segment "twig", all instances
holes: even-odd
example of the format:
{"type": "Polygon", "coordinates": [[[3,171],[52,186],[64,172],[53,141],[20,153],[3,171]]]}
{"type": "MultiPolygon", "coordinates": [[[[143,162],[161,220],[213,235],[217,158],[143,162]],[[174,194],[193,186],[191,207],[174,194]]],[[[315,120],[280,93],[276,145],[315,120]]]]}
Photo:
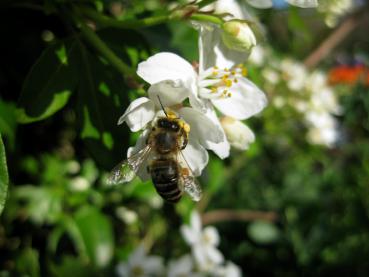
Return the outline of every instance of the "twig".
{"type": "Polygon", "coordinates": [[[277,213],[272,211],[266,212],[260,211],[240,210],[236,211],[232,210],[227,210],[218,210],[207,212],[202,215],[202,221],[204,225],[225,221],[247,221],[262,220],[266,221],[275,222],[279,217],[277,213]]]}
{"type": "Polygon", "coordinates": [[[344,20],[337,29],[336,29],[320,44],[316,50],[315,50],[305,59],[304,64],[309,68],[313,68],[317,66],[320,62],[322,60],[330,54],[333,49],[337,46],[359,26],[364,20],[367,14],[367,10],[365,9],[353,14],[344,20]]]}

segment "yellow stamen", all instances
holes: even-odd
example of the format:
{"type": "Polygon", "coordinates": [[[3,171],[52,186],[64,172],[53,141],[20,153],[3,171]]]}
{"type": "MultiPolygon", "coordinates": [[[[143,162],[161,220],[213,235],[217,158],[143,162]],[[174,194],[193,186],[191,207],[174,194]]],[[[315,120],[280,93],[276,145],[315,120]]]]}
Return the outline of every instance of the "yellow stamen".
{"type": "Polygon", "coordinates": [[[217,87],[213,87],[215,86],[211,87],[211,93],[216,93],[217,91],[217,87]]]}
{"type": "Polygon", "coordinates": [[[236,73],[235,69],[234,71],[233,69],[231,72],[232,75],[235,75],[236,73]]]}
{"type": "Polygon", "coordinates": [[[233,94],[229,92],[227,95],[229,97],[233,96],[231,95],[233,94]]]}
{"type": "Polygon", "coordinates": [[[238,82],[238,79],[236,78],[234,78],[233,82],[236,83],[238,82]]]}
{"type": "Polygon", "coordinates": [[[213,69],[218,70],[219,69],[218,66],[214,66],[213,69]]]}
{"type": "Polygon", "coordinates": [[[228,79],[226,81],[225,79],[225,84],[227,87],[231,87],[232,85],[232,80],[228,79]]]}
{"type": "Polygon", "coordinates": [[[213,71],[212,74],[213,76],[217,76],[218,75],[218,71],[213,71]]]}
{"type": "Polygon", "coordinates": [[[247,73],[247,69],[246,68],[242,68],[242,76],[246,77],[248,72],[247,73]]]}

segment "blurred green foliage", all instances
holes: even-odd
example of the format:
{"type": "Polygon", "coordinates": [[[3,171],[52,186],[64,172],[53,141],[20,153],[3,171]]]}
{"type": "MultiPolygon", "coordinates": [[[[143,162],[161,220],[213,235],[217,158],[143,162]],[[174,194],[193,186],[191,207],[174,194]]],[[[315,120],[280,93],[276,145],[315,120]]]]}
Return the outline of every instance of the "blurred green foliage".
{"type": "MultiPolygon", "coordinates": [[[[0,226],[0,276],[98,276],[113,275],[118,262],[126,259],[142,239],[152,248],[152,252],[170,260],[190,251],[180,237],[179,227],[188,217],[195,204],[186,197],[175,207],[163,203],[150,182],[142,183],[137,179],[125,186],[107,186],[105,173],[125,157],[126,150],[138,135],[130,135],[126,126],[116,126],[117,120],[131,101],[146,92],[136,79],[124,76],[102,55],[83,38],[65,11],[75,5],[94,9],[99,13],[121,19],[134,19],[163,14],[169,5],[176,1],[136,1],[34,1],[14,3],[5,0],[0,10],[0,33],[3,37],[0,52],[2,63],[0,67],[0,212],[7,200],[0,226]],[[127,211],[133,211],[137,218],[127,216],[127,211]],[[10,177],[10,186],[7,194],[8,180],[7,163],[10,177]]],[[[306,131],[300,115],[289,109],[280,110],[270,105],[259,117],[248,121],[256,136],[256,141],[246,153],[234,152],[231,158],[222,161],[213,156],[200,180],[205,196],[199,207],[205,212],[219,209],[273,211],[278,215],[278,221],[214,222],[221,235],[221,249],[226,258],[241,266],[245,275],[251,276],[265,274],[279,276],[324,276],[331,275],[366,276],[369,271],[369,88],[361,85],[343,86],[337,90],[344,112],[338,117],[343,139],[332,149],[310,144],[305,140],[306,131]]],[[[157,51],[175,51],[190,61],[198,60],[196,31],[186,22],[169,22],[158,26],[130,30],[93,25],[98,35],[118,57],[135,71],[138,63],[157,51]]],[[[258,11],[258,15],[269,30],[267,42],[272,48],[296,57],[304,57],[318,45],[327,32],[316,13],[290,8],[282,11],[272,10],[258,11]],[[313,32],[311,26],[320,26],[313,32]]],[[[262,80],[259,71],[250,69],[251,79],[257,83],[262,80]]],[[[353,57],[352,47],[343,45],[339,50],[353,57]]],[[[335,60],[328,60],[325,65],[332,65],[335,60]]]]}

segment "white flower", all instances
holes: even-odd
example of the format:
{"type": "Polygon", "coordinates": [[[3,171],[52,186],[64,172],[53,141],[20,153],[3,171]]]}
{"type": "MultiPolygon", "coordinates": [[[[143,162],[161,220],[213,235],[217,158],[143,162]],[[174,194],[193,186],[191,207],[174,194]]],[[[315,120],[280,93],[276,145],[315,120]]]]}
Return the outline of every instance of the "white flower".
{"type": "MultiPolygon", "coordinates": [[[[157,97],[160,93],[163,105],[168,107],[179,103],[176,101],[183,101],[181,89],[169,91],[164,88],[167,82],[162,82],[150,87],[148,93],[150,98],[142,97],[134,100],[119,119],[118,124],[126,123],[132,131],[144,130],[134,147],[129,148],[127,153],[128,157],[142,149],[146,144],[146,140],[152,125],[155,125],[157,118],[165,116],[157,97]],[[160,90],[156,90],[159,86],[160,90]]],[[[192,108],[186,107],[180,107],[174,110],[190,127],[189,140],[186,148],[182,152],[186,161],[195,175],[199,176],[206,165],[208,161],[208,154],[205,148],[210,142],[219,143],[223,141],[223,132],[220,126],[218,126],[206,116],[200,112],[192,108]]],[[[146,180],[150,179],[144,162],[141,166],[137,174],[142,180],[146,180]]]]}
{"type": "Polygon", "coordinates": [[[286,0],[289,4],[304,8],[310,8],[317,7],[318,5],[318,1],[316,0],[286,0]]]}
{"type": "Polygon", "coordinates": [[[90,183],[86,178],[81,176],[78,176],[70,180],[70,189],[74,191],[85,191],[90,187],[90,183]]]}
{"type": "Polygon", "coordinates": [[[122,262],[117,265],[116,271],[118,276],[123,277],[146,277],[159,276],[163,276],[164,267],[162,258],[158,256],[147,256],[143,245],[140,245],[130,256],[127,262],[122,262]]]}
{"type": "MultiPolygon", "coordinates": [[[[222,113],[240,120],[246,119],[259,112],[266,106],[267,101],[264,93],[245,77],[247,70],[241,65],[225,68],[214,66],[204,70],[200,69],[199,75],[187,61],[177,55],[172,53],[162,52],[151,57],[146,61],[139,64],[137,74],[153,86],[158,86],[164,82],[177,85],[174,88],[181,91],[181,99],[189,97],[190,103],[193,107],[200,110],[213,120],[214,124],[220,127],[220,124],[212,107],[215,107],[222,113]]],[[[205,144],[207,148],[212,150],[222,158],[229,156],[229,147],[225,140],[225,136],[223,133],[223,143],[219,144],[212,142],[205,144]]],[[[205,54],[200,59],[200,66],[211,62],[204,52],[211,52],[217,49],[210,49],[206,50],[201,46],[200,52],[205,54]]],[[[232,64],[232,62],[218,57],[216,61],[225,64],[232,64]]],[[[176,90],[172,90],[172,94],[176,95],[176,90]]]]}
{"type": "Polygon", "coordinates": [[[224,259],[222,254],[216,247],[219,243],[219,235],[217,231],[214,227],[210,226],[206,227],[202,229],[200,217],[198,213],[195,210],[191,215],[190,226],[185,225],[181,226],[181,232],[186,242],[191,246],[193,255],[198,267],[199,267],[200,271],[209,271],[215,267],[216,265],[220,265],[224,259]]]}
{"type": "Polygon", "coordinates": [[[306,115],[307,120],[310,125],[307,136],[309,141],[313,144],[319,144],[324,145],[328,147],[333,147],[337,141],[339,137],[339,132],[337,126],[337,122],[330,113],[323,112],[319,112],[309,111],[306,115]]]}
{"type": "Polygon", "coordinates": [[[118,207],[115,212],[118,218],[122,220],[125,223],[129,225],[134,223],[136,222],[138,217],[136,212],[132,210],[126,208],[122,206],[123,207],[118,207]]]}
{"type": "Polygon", "coordinates": [[[221,118],[221,124],[225,132],[227,138],[230,144],[235,148],[239,150],[245,150],[249,148],[249,144],[253,143],[255,139],[255,136],[251,129],[249,128],[244,124],[242,122],[231,117],[226,116],[221,118]]]}
{"type": "Polygon", "coordinates": [[[285,78],[287,82],[287,85],[290,90],[299,91],[305,86],[305,80],[307,77],[307,71],[305,67],[303,65],[292,60],[287,58],[288,59],[285,59],[281,62],[280,67],[282,74],[283,78],[285,78]]]}
{"type": "Polygon", "coordinates": [[[167,276],[170,277],[200,277],[204,276],[203,274],[194,272],[194,265],[192,257],[189,255],[185,255],[180,258],[176,260],[169,263],[167,276]]]}
{"type": "Polygon", "coordinates": [[[256,38],[248,23],[244,21],[236,20],[229,20],[223,24],[223,28],[222,37],[223,41],[229,49],[233,49],[239,51],[250,51],[256,44],[256,38]]]}
{"type": "Polygon", "coordinates": [[[225,266],[219,266],[214,270],[213,275],[216,277],[242,277],[242,273],[240,268],[235,264],[229,261],[228,261],[225,266]]]}

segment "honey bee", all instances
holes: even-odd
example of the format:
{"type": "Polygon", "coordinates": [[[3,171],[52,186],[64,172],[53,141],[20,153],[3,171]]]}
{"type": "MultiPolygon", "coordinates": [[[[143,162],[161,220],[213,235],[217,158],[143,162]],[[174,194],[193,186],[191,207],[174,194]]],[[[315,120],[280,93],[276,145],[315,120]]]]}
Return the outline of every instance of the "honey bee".
{"type": "Polygon", "coordinates": [[[176,114],[168,109],[163,109],[166,116],[158,117],[147,137],[145,147],[117,165],[111,172],[108,177],[108,183],[115,184],[130,182],[135,176],[143,164],[147,162],[147,170],[158,193],[165,201],[172,203],[177,203],[181,198],[184,190],[194,201],[199,201],[202,193],[201,188],[190,168],[181,150],[185,149],[188,142],[188,138],[190,127],[184,120],[178,118],[176,114]]]}

